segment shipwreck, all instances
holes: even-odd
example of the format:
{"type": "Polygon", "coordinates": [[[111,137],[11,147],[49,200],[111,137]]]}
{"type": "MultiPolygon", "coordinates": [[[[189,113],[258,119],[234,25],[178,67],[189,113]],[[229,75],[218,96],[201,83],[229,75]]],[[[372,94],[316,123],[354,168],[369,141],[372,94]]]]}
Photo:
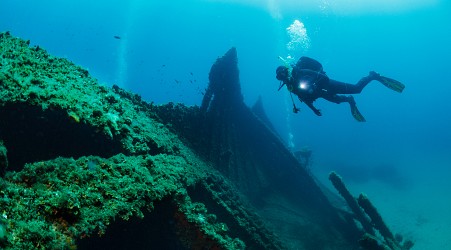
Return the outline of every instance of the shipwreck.
{"type": "Polygon", "coordinates": [[[237,50],[233,48],[215,62],[210,71],[208,88],[200,105],[190,107],[180,104],[155,105],[142,100],[140,96],[115,86],[109,87],[100,85],[87,71],[66,59],[54,57],[38,46],[30,46],[30,42],[5,33],[0,34],[0,248],[5,249],[336,249],[410,249],[411,241],[402,242],[389,231],[375,209],[364,196],[358,199],[351,196],[337,174],[331,174],[332,181],[351,208],[343,211],[332,203],[337,197],[319,184],[304,165],[284,144],[271,126],[260,103],[251,108],[244,104],[240,86],[237,50]],[[371,212],[363,207],[372,207],[371,212]]]}

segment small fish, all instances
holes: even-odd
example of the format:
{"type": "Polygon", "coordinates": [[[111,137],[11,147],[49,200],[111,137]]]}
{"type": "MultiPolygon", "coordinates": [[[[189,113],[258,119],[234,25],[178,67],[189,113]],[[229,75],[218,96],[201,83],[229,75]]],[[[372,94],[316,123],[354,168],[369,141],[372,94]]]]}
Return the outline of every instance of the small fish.
{"type": "Polygon", "coordinates": [[[116,38],[114,39],[121,39],[121,37],[116,35],[112,37],[116,38]]]}

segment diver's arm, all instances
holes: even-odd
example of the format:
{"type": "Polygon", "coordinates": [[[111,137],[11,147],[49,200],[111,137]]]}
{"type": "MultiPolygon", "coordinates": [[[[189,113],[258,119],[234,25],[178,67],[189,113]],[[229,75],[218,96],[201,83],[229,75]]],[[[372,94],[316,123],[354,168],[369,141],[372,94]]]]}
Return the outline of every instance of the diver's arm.
{"type": "Polygon", "coordinates": [[[311,100],[307,101],[303,100],[298,96],[298,97],[300,101],[305,103],[317,116],[322,116],[322,114],[320,110],[315,107],[314,108],[313,101],[309,101],[311,100]]]}
{"type": "Polygon", "coordinates": [[[306,105],[318,116],[322,116],[322,114],[320,110],[315,107],[314,108],[313,102],[305,102],[306,105]]]}

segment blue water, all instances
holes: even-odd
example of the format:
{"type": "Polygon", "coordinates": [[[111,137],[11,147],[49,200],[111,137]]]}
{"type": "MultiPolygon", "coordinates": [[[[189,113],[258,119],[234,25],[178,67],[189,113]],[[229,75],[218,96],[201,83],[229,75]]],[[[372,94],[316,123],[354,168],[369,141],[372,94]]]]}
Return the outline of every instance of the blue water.
{"type": "MultiPolygon", "coordinates": [[[[241,82],[245,103],[251,106],[261,94],[268,115],[281,136],[296,149],[307,146],[314,151],[313,171],[321,175],[332,169],[340,171],[351,181],[379,181],[392,187],[426,191],[435,178],[451,177],[451,77],[450,73],[451,43],[451,5],[443,0],[387,1],[369,1],[352,5],[345,1],[245,1],[157,0],[107,1],[49,1],[0,0],[0,31],[10,30],[13,36],[19,36],[45,48],[54,55],[65,57],[89,70],[103,85],[115,84],[140,94],[146,100],[157,103],[182,102],[188,105],[199,105],[208,82],[208,73],[212,63],[232,46],[237,47],[241,82]],[[320,60],[330,78],[353,83],[374,70],[403,82],[407,87],[402,94],[396,93],[375,82],[370,84],[361,94],[355,96],[358,107],[366,119],[366,123],[357,123],[351,115],[347,104],[339,105],[320,100],[315,105],[322,110],[323,116],[318,118],[304,104],[296,103],[303,110],[296,115],[291,112],[291,101],[286,90],[277,91],[279,82],[275,79],[275,68],[283,63],[277,58],[290,55],[296,58],[306,55],[320,60]],[[290,41],[286,28],[298,19],[306,29],[309,43],[290,51],[286,45],[290,41]],[[431,179],[421,181],[426,174],[431,179]]],[[[443,180],[443,185],[416,199],[425,199],[439,190],[450,189],[449,183],[443,180]]],[[[451,198],[445,198],[445,205],[451,206],[451,198]]]]}

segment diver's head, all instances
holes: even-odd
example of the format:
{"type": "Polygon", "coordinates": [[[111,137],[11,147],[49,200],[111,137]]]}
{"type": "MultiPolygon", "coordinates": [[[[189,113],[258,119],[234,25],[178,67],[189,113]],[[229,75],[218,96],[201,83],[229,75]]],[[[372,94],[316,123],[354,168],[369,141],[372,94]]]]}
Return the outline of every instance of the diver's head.
{"type": "Polygon", "coordinates": [[[279,66],[276,70],[276,79],[278,79],[280,81],[286,81],[288,80],[289,72],[288,68],[284,66],[279,66]]]}

